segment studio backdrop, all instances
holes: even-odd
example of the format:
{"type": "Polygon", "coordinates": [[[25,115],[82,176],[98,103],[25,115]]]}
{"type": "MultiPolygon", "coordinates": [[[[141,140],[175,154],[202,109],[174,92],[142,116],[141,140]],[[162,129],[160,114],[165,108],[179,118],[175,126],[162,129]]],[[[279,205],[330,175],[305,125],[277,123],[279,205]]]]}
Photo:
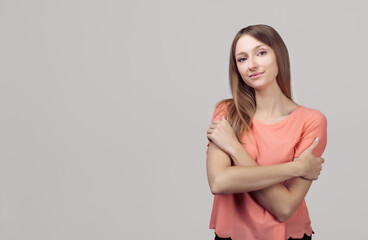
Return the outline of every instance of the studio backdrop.
{"type": "Polygon", "coordinates": [[[215,104],[222,99],[231,97],[228,80],[228,61],[231,42],[238,30],[251,24],[268,24],[278,31],[288,47],[291,63],[293,97],[298,104],[320,110],[328,119],[328,144],[323,156],[326,162],[319,180],[313,183],[306,199],[316,240],[341,239],[363,239],[366,235],[367,195],[366,178],[366,141],[368,132],[367,95],[368,18],[366,14],[367,4],[363,1],[291,1],[177,1],[53,0],[17,1],[1,0],[0,8],[0,239],[8,240],[153,239],[213,239],[214,234],[209,225],[213,197],[208,186],[206,171],[206,131],[210,124],[215,104]]]}

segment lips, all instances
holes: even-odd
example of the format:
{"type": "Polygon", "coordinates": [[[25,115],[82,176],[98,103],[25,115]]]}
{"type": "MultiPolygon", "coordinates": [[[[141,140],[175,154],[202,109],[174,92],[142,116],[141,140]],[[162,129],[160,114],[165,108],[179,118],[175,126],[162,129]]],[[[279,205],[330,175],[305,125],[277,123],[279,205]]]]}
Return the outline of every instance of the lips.
{"type": "Polygon", "coordinates": [[[250,75],[250,77],[255,77],[263,73],[261,72],[257,73],[255,73],[250,75]]]}

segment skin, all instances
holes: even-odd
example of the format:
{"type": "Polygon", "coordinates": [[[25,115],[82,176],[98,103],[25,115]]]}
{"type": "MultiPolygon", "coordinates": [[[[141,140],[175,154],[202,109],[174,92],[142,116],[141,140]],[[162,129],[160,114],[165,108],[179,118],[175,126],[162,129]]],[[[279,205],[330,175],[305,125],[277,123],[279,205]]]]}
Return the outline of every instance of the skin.
{"type": "MultiPolygon", "coordinates": [[[[268,166],[259,166],[246,151],[237,139],[234,130],[226,120],[222,119],[213,122],[207,132],[207,137],[211,140],[207,154],[207,171],[208,179],[211,190],[214,194],[222,194],[251,192],[262,206],[269,211],[280,221],[286,221],[300,205],[307,193],[313,180],[317,180],[321,170],[324,159],[313,155],[313,151],[318,144],[317,140],[297,158],[290,162],[268,166]],[[233,160],[236,166],[231,166],[231,159],[233,160]],[[284,185],[279,183],[285,181],[284,185]]],[[[289,99],[283,94],[276,81],[278,69],[275,55],[272,48],[248,35],[243,35],[237,42],[235,54],[239,72],[246,84],[255,89],[257,106],[254,116],[258,121],[271,124],[281,121],[287,117],[298,105],[289,99]],[[263,73],[259,79],[253,79],[249,76],[255,73],[263,73]]]]}

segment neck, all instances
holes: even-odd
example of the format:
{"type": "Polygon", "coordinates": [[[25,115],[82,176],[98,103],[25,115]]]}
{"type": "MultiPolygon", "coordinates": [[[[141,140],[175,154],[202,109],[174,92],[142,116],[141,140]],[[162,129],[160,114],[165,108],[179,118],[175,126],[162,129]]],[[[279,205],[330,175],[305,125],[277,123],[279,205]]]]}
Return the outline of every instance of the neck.
{"type": "Polygon", "coordinates": [[[255,91],[256,101],[256,111],[255,115],[266,116],[270,117],[273,116],[279,116],[289,112],[292,107],[298,106],[294,102],[285,96],[282,92],[275,80],[273,84],[264,89],[255,91]]]}

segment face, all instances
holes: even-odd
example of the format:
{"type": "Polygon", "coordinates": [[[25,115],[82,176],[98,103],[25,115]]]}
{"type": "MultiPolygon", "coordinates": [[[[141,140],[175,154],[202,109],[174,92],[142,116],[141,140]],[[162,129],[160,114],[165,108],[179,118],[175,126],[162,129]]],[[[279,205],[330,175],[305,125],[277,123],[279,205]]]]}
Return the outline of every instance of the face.
{"type": "Polygon", "coordinates": [[[278,73],[278,69],[276,57],[274,52],[272,48],[261,42],[249,35],[244,35],[240,37],[236,45],[235,54],[235,58],[238,69],[241,76],[243,80],[249,86],[257,90],[262,90],[269,86],[277,84],[276,79],[278,73]]]}

